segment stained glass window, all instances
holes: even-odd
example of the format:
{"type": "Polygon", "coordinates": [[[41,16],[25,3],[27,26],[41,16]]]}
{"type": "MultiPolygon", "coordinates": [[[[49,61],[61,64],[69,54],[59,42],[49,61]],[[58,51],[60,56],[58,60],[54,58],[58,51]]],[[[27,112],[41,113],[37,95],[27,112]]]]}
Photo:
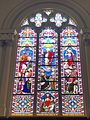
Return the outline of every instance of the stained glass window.
{"type": "Polygon", "coordinates": [[[12,115],[21,115],[25,114],[30,115],[44,116],[48,115],[56,115],[54,116],[63,115],[61,116],[68,115],[73,115],[71,116],[80,115],[84,115],[84,110],[83,89],[83,82],[81,69],[80,48],[79,37],[79,33],[77,25],[74,19],[63,14],[59,12],[57,12],[52,9],[47,9],[32,15],[30,18],[24,19],[21,24],[21,29],[19,33],[19,36],[17,46],[17,50],[16,65],[14,81],[13,95],[12,102],[12,115]],[[53,25],[55,27],[52,27],[52,23],[53,25]]]}

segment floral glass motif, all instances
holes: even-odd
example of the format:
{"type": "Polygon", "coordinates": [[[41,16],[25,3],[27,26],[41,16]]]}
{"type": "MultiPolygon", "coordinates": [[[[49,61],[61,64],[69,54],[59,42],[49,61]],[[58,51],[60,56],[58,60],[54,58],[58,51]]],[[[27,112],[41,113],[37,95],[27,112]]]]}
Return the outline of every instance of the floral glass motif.
{"type": "Polygon", "coordinates": [[[58,12],[55,16],[55,17],[50,18],[50,22],[55,22],[56,26],[58,27],[62,26],[62,23],[67,21],[67,18],[65,17],[61,17],[63,16],[59,13],[58,12]]]}
{"type": "Polygon", "coordinates": [[[61,86],[62,100],[62,113],[65,114],[82,114],[84,113],[83,96],[82,80],[81,69],[80,56],[79,43],[78,36],[78,32],[75,28],[71,27],[67,26],[69,27],[63,28],[63,29],[61,33],[60,34],[61,39],[60,40],[60,49],[61,57],[60,55],[61,63],[61,85],[62,87],[61,86]]]}
{"type": "Polygon", "coordinates": [[[30,19],[30,22],[34,22],[36,26],[36,27],[40,27],[41,26],[43,22],[47,22],[47,19],[41,16],[43,15],[39,13],[37,13],[35,17],[34,19],[34,17],[30,19]]]}
{"type": "Polygon", "coordinates": [[[35,78],[35,71],[36,55],[36,34],[34,30],[28,27],[26,27],[22,29],[21,30],[19,34],[17,50],[16,66],[14,82],[13,95],[12,112],[14,114],[22,113],[23,114],[27,113],[29,114],[33,112],[33,106],[34,94],[35,78]]]}

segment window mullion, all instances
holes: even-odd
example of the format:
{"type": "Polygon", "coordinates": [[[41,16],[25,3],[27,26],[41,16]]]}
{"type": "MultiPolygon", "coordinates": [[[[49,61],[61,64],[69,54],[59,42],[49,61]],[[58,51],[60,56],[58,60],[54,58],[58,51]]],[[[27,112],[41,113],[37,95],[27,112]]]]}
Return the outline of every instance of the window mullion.
{"type": "Polygon", "coordinates": [[[37,32],[37,40],[36,53],[36,63],[35,76],[35,82],[34,95],[34,108],[33,112],[34,116],[36,113],[36,109],[37,97],[37,87],[38,75],[38,71],[37,73],[38,69],[38,64],[39,52],[39,32],[37,32]]]}
{"type": "Polygon", "coordinates": [[[58,86],[59,98],[59,113],[61,116],[62,112],[62,102],[61,89],[61,74],[60,70],[61,72],[61,67],[60,54],[60,34],[58,30],[58,84],[59,88],[58,86]]]}

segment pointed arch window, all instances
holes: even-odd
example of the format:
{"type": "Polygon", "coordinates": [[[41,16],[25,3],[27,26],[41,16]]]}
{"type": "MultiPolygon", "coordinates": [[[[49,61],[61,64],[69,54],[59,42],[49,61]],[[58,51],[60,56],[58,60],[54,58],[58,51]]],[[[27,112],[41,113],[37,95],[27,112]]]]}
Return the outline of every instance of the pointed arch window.
{"type": "Polygon", "coordinates": [[[75,20],[58,11],[49,9],[38,12],[30,17],[27,18],[22,22],[17,45],[17,50],[16,67],[14,81],[13,95],[12,104],[12,115],[21,115],[25,114],[30,115],[44,115],[42,116],[49,115],[63,115],[75,115],[84,115],[84,108],[83,91],[83,87],[82,83],[83,83],[81,70],[80,51],[79,35],[78,26],[75,20]]]}

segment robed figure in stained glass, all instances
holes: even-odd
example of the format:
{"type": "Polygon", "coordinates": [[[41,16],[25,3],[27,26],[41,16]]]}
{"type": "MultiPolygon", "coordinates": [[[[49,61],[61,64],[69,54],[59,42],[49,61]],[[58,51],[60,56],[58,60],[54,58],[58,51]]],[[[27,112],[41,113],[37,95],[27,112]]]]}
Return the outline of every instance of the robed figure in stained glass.
{"type": "Polygon", "coordinates": [[[41,110],[41,112],[51,112],[49,113],[55,112],[55,102],[54,97],[49,93],[47,93],[41,97],[42,101],[41,110]]]}
{"type": "Polygon", "coordinates": [[[55,80],[53,76],[54,73],[55,75],[54,70],[52,67],[48,66],[42,66],[41,73],[42,71],[41,76],[41,90],[49,89],[54,90],[55,89],[54,80],[55,80]]]}

